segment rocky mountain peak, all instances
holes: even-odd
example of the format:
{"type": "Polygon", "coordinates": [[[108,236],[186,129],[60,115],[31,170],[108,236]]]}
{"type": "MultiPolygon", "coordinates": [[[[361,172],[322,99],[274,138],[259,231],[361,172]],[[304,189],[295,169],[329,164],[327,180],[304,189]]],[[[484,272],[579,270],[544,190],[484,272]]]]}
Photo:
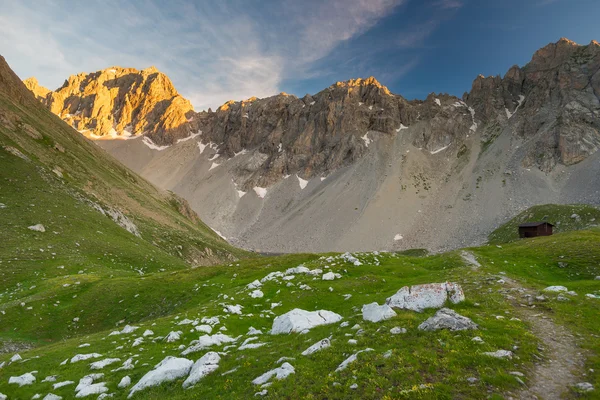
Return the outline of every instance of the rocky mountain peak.
{"type": "Polygon", "coordinates": [[[28,90],[32,92],[37,99],[43,102],[51,91],[45,87],[40,85],[36,77],[31,77],[23,81],[28,90]]]}
{"type": "Polygon", "coordinates": [[[54,113],[58,115],[80,132],[93,137],[124,137],[148,133],[153,134],[153,138],[159,141],[167,138],[168,134],[184,131],[188,132],[190,128],[187,123],[193,116],[193,107],[189,101],[180,96],[169,78],[154,67],[150,67],[140,71],[135,68],[113,67],[91,73],[81,73],[70,76],[60,88],[53,92],[47,92],[32,80],[26,83],[32,92],[54,113]]]}
{"type": "Polygon", "coordinates": [[[364,79],[360,78],[352,79],[345,81],[336,82],[333,86],[339,88],[344,88],[348,89],[348,92],[352,92],[354,88],[359,88],[359,90],[363,88],[368,88],[370,87],[379,89],[381,93],[388,95],[392,95],[388,88],[380,83],[375,77],[371,76],[371,77],[364,79]]]}

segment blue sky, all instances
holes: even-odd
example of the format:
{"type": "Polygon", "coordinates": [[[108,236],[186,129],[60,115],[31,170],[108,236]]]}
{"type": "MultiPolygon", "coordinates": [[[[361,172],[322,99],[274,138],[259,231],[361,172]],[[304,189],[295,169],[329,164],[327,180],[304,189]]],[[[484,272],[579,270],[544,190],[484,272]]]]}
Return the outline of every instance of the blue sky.
{"type": "Polygon", "coordinates": [[[235,0],[228,1],[152,0],[115,1],[6,0],[0,6],[0,52],[21,78],[36,76],[42,85],[55,89],[71,74],[94,71],[116,65],[141,69],[153,65],[170,76],[179,92],[191,100],[197,110],[215,107],[230,99],[239,100],[253,96],[264,97],[283,91],[297,95],[313,94],[337,81],[373,75],[394,92],[409,99],[426,97],[429,92],[445,92],[459,96],[470,89],[473,79],[479,74],[489,75],[504,74],[512,64],[527,64],[535,50],[564,36],[584,45],[593,39],[600,40],[600,1],[594,0],[235,0]]]}

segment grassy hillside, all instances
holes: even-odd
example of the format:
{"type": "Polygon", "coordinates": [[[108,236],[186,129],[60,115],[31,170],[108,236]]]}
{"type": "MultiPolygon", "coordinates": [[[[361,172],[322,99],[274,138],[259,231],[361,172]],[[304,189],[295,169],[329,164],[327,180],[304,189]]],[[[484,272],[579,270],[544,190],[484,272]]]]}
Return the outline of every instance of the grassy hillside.
{"type": "MultiPolygon", "coordinates": [[[[54,292],[55,287],[75,283],[95,297],[76,305],[108,310],[109,302],[106,308],[98,307],[97,300],[112,290],[116,294],[120,291],[107,278],[142,276],[151,272],[182,270],[190,267],[233,261],[248,254],[229,245],[198,219],[183,200],[170,193],[160,191],[113,159],[40,105],[31,95],[0,57],[0,288],[1,310],[23,301],[47,301],[61,295],[54,292]],[[44,232],[28,229],[38,224],[43,226],[44,232]]],[[[54,308],[27,329],[20,330],[24,321],[13,321],[10,316],[0,315],[0,339],[17,337],[21,341],[57,340],[82,332],[101,330],[114,321],[105,312],[101,321],[80,330],[59,323],[62,306],[54,308]]],[[[169,305],[153,310],[154,315],[162,314],[169,305]]]]}
{"type": "MultiPolygon", "coordinates": [[[[580,231],[504,245],[470,249],[482,265],[479,269],[465,263],[458,252],[422,257],[385,253],[355,254],[364,265],[355,266],[338,256],[297,255],[247,260],[228,266],[121,276],[112,278],[74,274],[46,282],[44,287],[31,289],[49,294],[44,299],[16,291],[9,305],[2,296],[4,316],[18,335],[23,331],[35,336],[39,318],[56,320],[48,329],[69,330],[79,336],[20,353],[26,360],[3,367],[0,391],[20,399],[51,392],[66,398],[74,396],[74,384],[54,390],[51,383],[40,383],[48,375],[58,375],[57,381],[78,380],[89,373],[100,372],[114,398],[125,398],[130,391],[116,387],[124,376],[130,376],[134,384],[167,355],[176,356],[201,334],[190,325],[178,325],[183,321],[217,316],[220,321],[212,330],[238,339],[232,347],[216,346],[185,356],[194,362],[209,350],[221,351],[220,367],[192,389],[182,390],[182,379],[140,392],[133,398],[249,398],[262,389],[250,381],[278,365],[280,357],[289,357],[296,373],[267,387],[268,398],[501,398],[511,392],[517,394],[523,387],[511,372],[522,372],[525,384],[531,382],[534,362],[547,356],[525,316],[518,293],[507,284],[512,280],[537,296],[545,286],[564,285],[578,293],[565,300],[546,294],[547,299],[533,301],[534,311],[570,328],[578,338],[586,356],[585,375],[577,378],[600,385],[600,328],[597,323],[600,301],[585,294],[600,294],[600,282],[593,279],[600,274],[600,232],[580,231]],[[435,312],[397,311],[397,317],[376,324],[362,320],[361,305],[373,302],[382,303],[404,285],[448,281],[459,282],[464,288],[467,301],[450,307],[480,325],[480,330],[460,332],[421,332],[416,327],[435,312]],[[331,310],[342,315],[347,325],[336,324],[317,327],[306,334],[268,335],[274,317],[295,308],[331,310]],[[299,265],[339,273],[342,277],[331,282],[298,273],[290,281],[279,279],[262,284],[263,298],[252,298],[245,285],[274,271],[284,271],[299,265]],[[7,378],[38,369],[38,382],[21,388],[7,384],[7,378]],[[266,343],[262,348],[239,350],[251,326],[262,331],[252,343],[266,343]],[[331,338],[331,347],[306,357],[299,353],[323,338],[331,338]],[[372,347],[344,371],[334,372],[341,362],[357,351],[372,347]],[[516,356],[511,360],[499,360],[482,354],[500,349],[512,350],[516,356]],[[64,359],[93,352],[103,354],[97,359],[59,365],[64,359]],[[90,362],[117,357],[122,360],[99,371],[90,370],[90,362]],[[133,333],[108,337],[110,330],[121,330],[126,323],[141,327],[133,333]],[[131,356],[137,363],[132,370],[111,372],[131,356]],[[242,316],[224,312],[224,305],[242,305],[242,316]],[[181,331],[181,338],[169,344],[163,338],[173,331],[181,331]],[[406,334],[394,335],[389,332],[392,327],[406,327],[406,334]],[[471,338],[479,335],[485,342],[477,345],[471,338]],[[93,334],[92,324],[105,330],[93,334]],[[154,331],[150,336],[141,336],[146,329],[154,331]],[[133,345],[136,339],[143,337],[143,344],[133,345]],[[477,378],[471,385],[465,378],[477,378]]],[[[9,360],[13,353],[0,357],[0,362],[9,360]]],[[[582,398],[596,398],[592,392],[582,398]]],[[[580,396],[572,390],[568,397],[580,396]]]]}
{"type": "Polygon", "coordinates": [[[534,206],[522,212],[515,217],[492,232],[488,238],[490,244],[498,244],[510,242],[519,239],[518,231],[518,227],[521,223],[547,221],[553,224],[555,233],[586,229],[598,226],[600,222],[600,209],[593,206],[585,205],[560,205],[548,204],[542,205],[534,206]]]}

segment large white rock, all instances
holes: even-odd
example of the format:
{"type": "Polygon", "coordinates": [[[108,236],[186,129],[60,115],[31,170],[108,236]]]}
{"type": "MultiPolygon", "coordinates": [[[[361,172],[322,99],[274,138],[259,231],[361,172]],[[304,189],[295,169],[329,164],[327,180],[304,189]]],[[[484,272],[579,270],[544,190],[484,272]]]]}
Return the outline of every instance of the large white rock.
{"type": "Polygon", "coordinates": [[[29,226],[28,229],[33,231],[42,232],[42,233],[45,232],[45,227],[41,224],[37,224],[35,225],[29,226]]]}
{"type": "Polygon", "coordinates": [[[204,335],[200,337],[196,342],[192,342],[191,346],[184,350],[182,353],[184,356],[197,351],[213,346],[218,346],[225,343],[230,343],[236,341],[236,339],[224,334],[219,333],[214,335],[204,335]]]}
{"type": "Polygon", "coordinates": [[[31,373],[26,373],[22,375],[14,377],[10,377],[8,383],[11,384],[17,384],[20,386],[19,387],[33,384],[36,380],[36,377],[31,373]]]}
{"type": "Polygon", "coordinates": [[[164,340],[168,343],[172,343],[181,339],[181,335],[184,333],[181,331],[171,331],[164,340]]]}
{"type": "Polygon", "coordinates": [[[192,386],[199,382],[203,378],[213,372],[218,368],[220,360],[220,356],[215,352],[208,352],[203,356],[195,362],[191,369],[190,373],[188,377],[183,383],[183,388],[187,388],[192,386]]]}
{"type": "Polygon", "coordinates": [[[246,286],[246,288],[250,290],[255,289],[257,289],[261,287],[262,285],[263,284],[259,281],[257,279],[246,286]]]}
{"type": "Polygon", "coordinates": [[[91,363],[89,368],[93,370],[102,369],[107,366],[121,361],[121,359],[119,358],[108,358],[103,360],[91,363]]]}
{"type": "Polygon", "coordinates": [[[418,326],[418,330],[429,331],[434,331],[443,329],[447,329],[452,331],[473,330],[478,329],[478,325],[476,324],[470,319],[461,315],[450,309],[446,308],[437,311],[435,315],[431,317],[418,326]]]}
{"type": "Polygon", "coordinates": [[[568,288],[564,286],[549,286],[542,290],[545,292],[568,292],[568,288]]]}
{"type": "Polygon", "coordinates": [[[100,373],[87,375],[81,378],[75,390],[76,393],[75,397],[80,398],[85,397],[96,394],[102,394],[108,392],[108,389],[105,382],[95,383],[93,382],[104,377],[104,374],[100,373]]]}
{"type": "Polygon", "coordinates": [[[314,353],[329,347],[331,346],[330,340],[326,338],[326,339],[321,340],[311,346],[301,353],[302,355],[306,356],[314,353]]]}
{"type": "Polygon", "coordinates": [[[129,387],[131,384],[131,378],[128,376],[126,376],[122,378],[117,387],[121,389],[129,387]]]}
{"type": "Polygon", "coordinates": [[[481,354],[495,358],[504,359],[512,359],[513,355],[512,351],[504,350],[498,350],[494,352],[485,352],[481,354]]]}
{"type": "Polygon", "coordinates": [[[290,363],[285,362],[279,367],[269,371],[258,377],[251,382],[256,385],[261,385],[266,383],[273,377],[278,380],[284,379],[288,376],[295,373],[294,367],[290,363]]]}
{"type": "Polygon", "coordinates": [[[80,361],[84,361],[93,358],[97,358],[102,357],[102,355],[98,353],[91,353],[89,354],[78,354],[71,358],[70,362],[73,363],[79,362],[80,361]]]}
{"type": "Polygon", "coordinates": [[[333,312],[325,310],[311,311],[313,312],[300,309],[294,309],[286,313],[279,316],[274,319],[272,327],[271,334],[286,334],[294,332],[301,332],[317,326],[335,323],[341,320],[342,316],[333,312]]]}
{"type": "Polygon", "coordinates": [[[376,302],[365,305],[363,305],[362,310],[363,319],[367,321],[374,322],[378,322],[392,318],[397,315],[394,311],[390,306],[386,304],[380,305],[376,302]]]}
{"type": "Polygon", "coordinates": [[[394,308],[406,309],[421,312],[425,309],[430,308],[442,308],[448,299],[455,304],[459,303],[465,300],[464,292],[459,284],[448,282],[443,283],[435,283],[411,286],[411,287],[406,286],[402,288],[395,294],[387,299],[386,303],[390,306],[394,308]]]}
{"type": "Polygon", "coordinates": [[[194,363],[193,361],[183,358],[179,358],[168,356],[156,365],[154,369],[144,375],[137,384],[131,388],[128,398],[132,397],[134,393],[153,386],[157,386],[165,382],[169,382],[183,377],[188,375],[194,363]]]}
{"type": "Polygon", "coordinates": [[[372,348],[368,348],[363,350],[362,350],[350,356],[346,359],[336,368],[335,372],[338,372],[343,370],[347,368],[348,366],[349,365],[357,360],[357,357],[360,353],[373,351],[373,349],[372,348]]]}

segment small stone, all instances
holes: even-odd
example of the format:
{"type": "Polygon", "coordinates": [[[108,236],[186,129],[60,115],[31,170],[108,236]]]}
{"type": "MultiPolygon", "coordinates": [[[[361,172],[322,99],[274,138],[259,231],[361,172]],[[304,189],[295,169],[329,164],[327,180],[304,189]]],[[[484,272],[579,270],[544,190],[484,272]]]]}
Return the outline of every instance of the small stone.
{"type": "Polygon", "coordinates": [[[513,351],[503,350],[498,350],[494,352],[485,352],[481,354],[485,354],[484,355],[500,359],[512,359],[513,355],[513,351]]]}
{"type": "Polygon", "coordinates": [[[478,329],[478,325],[468,318],[460,315],[451,309],[446,308],[442,308],[433,316],[428,319],[418,326],[418,330],[430,331],[434,331],[443,329],[447,329],[453,331],[471,330],[478,329]]]}
{"type": "Polygon", "coordinates": [[[355,383],[353,384],[348,388],[355,390],[353,389],[356,389],[358,388],[358,385],[355,383]]]}
{"type": "Polygon", "coordinates": [[[594,391],[594,386],[590,383],[586,382],[577,383],[577,384],[573,386],[578,390],[582,392],[589,392],[594,391]]]}
{"type": "Polygon", "coordinates": [[[470,377],[465,380],[470,384],[474,384],[478,382],[479,380],[478,378],[474,377],[470,377]]]}
{"type": "Polygon", "coordinates": [[[407,332],[406,328],[399,327],[395,327],[390,329],[390,333],[395,335],[399,334],[403,334],[407,332]]]}
{"type": "Polygon", "coordinates": [[[37,224],[35,225],[29,226],[28,229],[33,231],[42,232],[42,233],[45,232],[45,227],[41,224],[37,224]]]}
{"type": "Polygon", "coordinates": [[[483,339],[481,337],[477,336],[473,338],[472,337],[472,342],[476,343],[481,344],[485,343],[483,339]]]}

